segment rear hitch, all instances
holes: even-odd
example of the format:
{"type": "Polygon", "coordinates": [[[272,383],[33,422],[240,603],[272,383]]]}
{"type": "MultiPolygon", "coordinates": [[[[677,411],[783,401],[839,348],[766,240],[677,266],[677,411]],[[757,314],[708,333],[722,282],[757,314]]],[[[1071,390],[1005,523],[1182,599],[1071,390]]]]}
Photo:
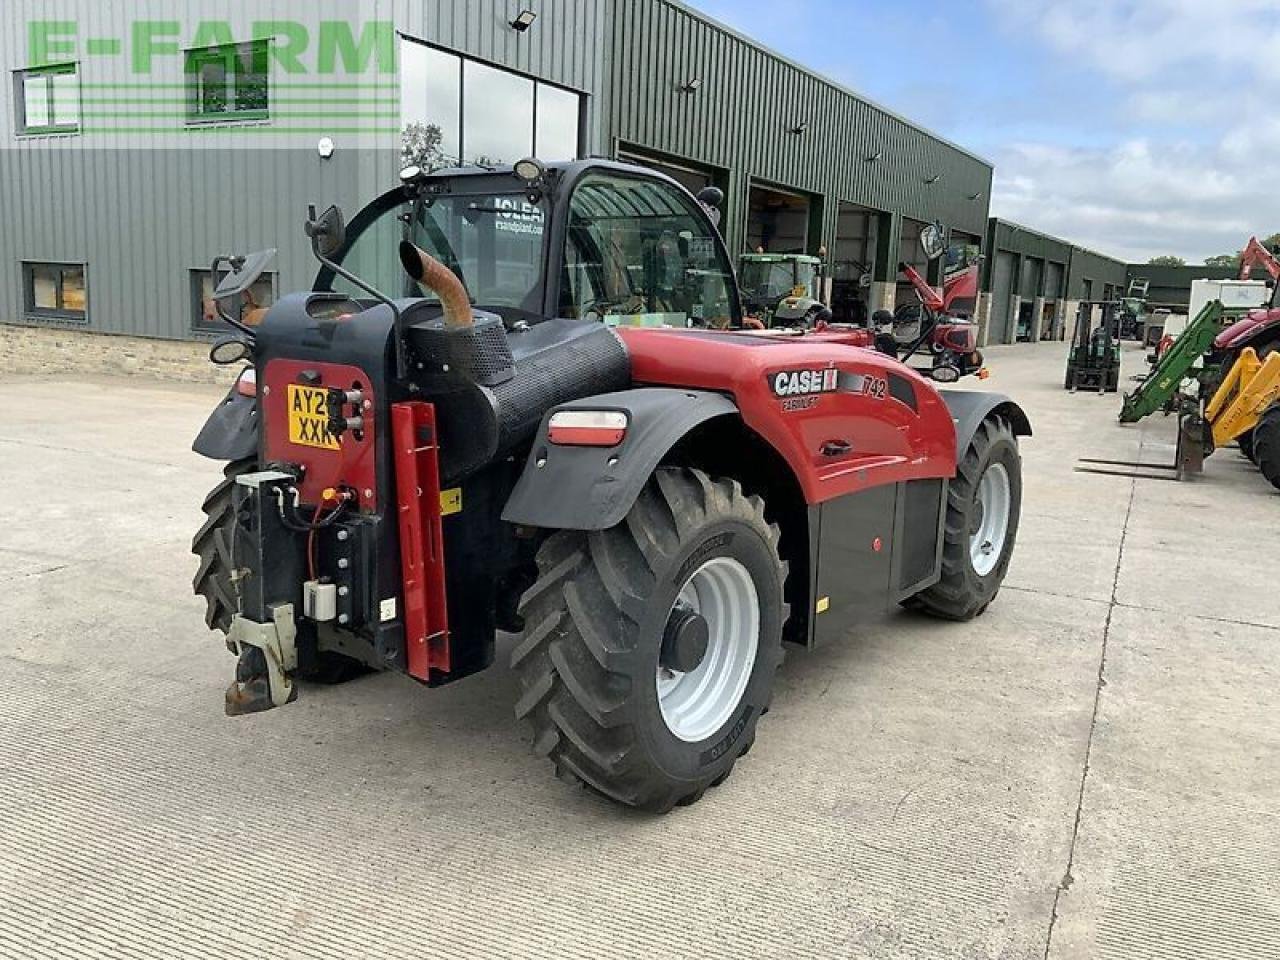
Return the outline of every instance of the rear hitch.
{"type": "Polygon", "coordinates": [[[290,675],[297,667],[296,629],[292,604],[279,604],[271,608],[272,622],[258,623],[239,614],[234,617],[227,640],[239,657],[234,680],[226,690],[225,711],[227,716],[237,716],[265,711],[284,705],[297,699],[297,688],[290,675]]]}

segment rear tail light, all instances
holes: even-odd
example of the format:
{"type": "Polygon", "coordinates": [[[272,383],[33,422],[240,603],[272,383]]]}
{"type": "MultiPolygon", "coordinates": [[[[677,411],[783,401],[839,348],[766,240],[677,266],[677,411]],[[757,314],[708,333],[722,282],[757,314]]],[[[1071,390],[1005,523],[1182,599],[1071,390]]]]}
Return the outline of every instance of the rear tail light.
{"type": "Polygon", "coordinates": [[[238,394],[245,397],[256,397],[256,370],[252,367],[245,367],[236,383],[235,389],[238,394]]]}
{"type": "Polygon", "coordinates": [[[548,438],[551,443],[561,445],[608,447],[618,446],[625,437],[628,424],[627,415],[620,411],[594,410],[562,410],[553,414],[548,423],[548,438]]]}

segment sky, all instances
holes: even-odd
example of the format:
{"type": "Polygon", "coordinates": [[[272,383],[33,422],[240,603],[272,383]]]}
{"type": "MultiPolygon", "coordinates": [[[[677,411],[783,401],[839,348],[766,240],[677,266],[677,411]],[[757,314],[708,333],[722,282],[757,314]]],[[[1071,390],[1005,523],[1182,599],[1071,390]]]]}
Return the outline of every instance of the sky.
{"type": "Polygon", "coordinates": [[[970,2],[838,0],[688,0],[694,7],[994,163],[991,213],[1133,263],[1170,253],[1195,263],[1210,255],[1239,251],[1252,233],[1265,237],[1280,230],[1280,0],[974,0],[970,2]]]}

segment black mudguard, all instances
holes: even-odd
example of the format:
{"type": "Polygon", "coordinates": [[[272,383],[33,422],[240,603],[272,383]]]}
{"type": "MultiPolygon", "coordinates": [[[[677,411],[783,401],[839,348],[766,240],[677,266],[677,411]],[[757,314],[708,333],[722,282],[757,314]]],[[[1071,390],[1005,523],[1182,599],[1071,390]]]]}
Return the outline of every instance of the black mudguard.
{"type": "Polygon", "coordinates": [[[256,398],[239,395],[234,384],[224,399],[212,413],[192,445],[193,452],[217,461],[233,461],[256,456],[258,451],[258,420],[256,410],[256,398]]]}
{"type": "Polygon", "coordinates": [[[505,522],[548,529],[605,530],[620,523],[632,507],[650,476],[671,448],[693,428],[716,417],[740,415],[734,402],[719,394],[702,391],[661,388],[644,388],[583,398],[551,409],[544,418],[523,472],[502,514],[505,522]],[[568,409],[616,410],[628,413],[628,430],[622,443],[615,447],[554,446],[547,439],[547,422],[556,411],[568,409]]]}
{"type": "Polygon", "coordinates": [[[941,390],[939,392],[950,411],[955,425],[957,441],[957,458],[963,458],[980,424],[992,414],[1003,416],[1009,421],[1016,436],[1032,436],[1032,428],[1028,417],[1019,405],[1003,394],[975,391],[941,390]]]}

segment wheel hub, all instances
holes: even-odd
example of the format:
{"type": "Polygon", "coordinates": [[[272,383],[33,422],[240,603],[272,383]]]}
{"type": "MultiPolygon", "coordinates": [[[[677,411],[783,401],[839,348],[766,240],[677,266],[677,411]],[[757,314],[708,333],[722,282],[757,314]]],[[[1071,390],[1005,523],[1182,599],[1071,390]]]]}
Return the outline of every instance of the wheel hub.
{"type": "Polygon", "coordinates": [[[970,525],[970,558],[974,571],[980,576],[985,577],[993,572],[1003,552],[1008,533],[1012,500],[1011,486],[1008,472],[1003,464],[996,462],[988,465],[979,482],[973,507],[973,515],[970,525]]]}
{"type": "Polygon", "coordinates": [[[739,560],[721,555],[702,564],[686,581],[667,616],[656,674],[656,690],[663,721],[674,736],[686,742],[699,742],[711,736],[734,716],[741,703],[754,669],[758,647],[761,618],[759,597],[751,574],[739,560]]]}
{"type": "Polygon", "coordinates": [[[688,673],[697,669],[705,658],[709,643],[709,629],[706,619],[688,605],[678,600],[676,606],[672,611],[665,629],[659,663],[661,667],[674,673],[688,673]]]}

